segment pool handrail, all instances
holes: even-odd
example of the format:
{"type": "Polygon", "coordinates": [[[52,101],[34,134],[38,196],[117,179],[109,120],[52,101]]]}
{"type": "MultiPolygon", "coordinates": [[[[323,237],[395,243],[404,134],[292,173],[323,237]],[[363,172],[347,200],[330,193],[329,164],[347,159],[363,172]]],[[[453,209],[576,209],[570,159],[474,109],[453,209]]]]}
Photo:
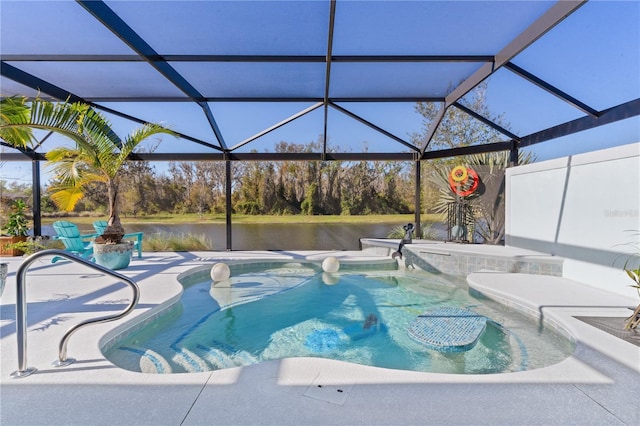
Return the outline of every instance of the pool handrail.
{"type": "Polygon", "coordinates": [[[63,257],[104,273],[123,281],[133,289],[133,296],[129,306],[120,313],[115,315],[96,318],[83,321],[73,326],[65,333],[60,342],[58,359],[52,364],[57,367],[65,366],[73,363],[75,359],[67,357],[67,344],[72,334],[86,325],[114,321],[122,318],[132,312],[139,300],[140,291],[138,285],[131,279],[110,269],[63,250],[55,249],[47,249],[33,254],[26,258],[17,270],[16,277],[16,331],[18,347],[18,370],[11,373],[10,378],[19,378],[28,376],[38,369],[26,366],[27,358],[26,319],[27,315],[26,306],[26,272],[30,265],[38,258],[51,255],[63,257]]]}

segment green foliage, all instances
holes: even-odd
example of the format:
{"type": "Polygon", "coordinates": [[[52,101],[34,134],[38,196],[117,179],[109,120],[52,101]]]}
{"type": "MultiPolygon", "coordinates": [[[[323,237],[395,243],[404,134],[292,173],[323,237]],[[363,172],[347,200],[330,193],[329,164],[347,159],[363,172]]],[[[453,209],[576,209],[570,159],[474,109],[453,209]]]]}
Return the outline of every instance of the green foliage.
{"type": "Polygon", "coordinates": [[[301,211],[303,214],[310,215],[318,214],[318,210],[317,205],[319,195],[318,184],[313,183],[308,186],[305,198],[301,204],[301,211]]]}
{"type": "Polygon", "coordinates": [[[143,250],[151,252],[169,252],[174,251],[178,252],[183,251],[213,250],[214,248],[213,244],[207,236],[203,234],[198,235],[190,234],[166,234],[163,233],[146,236],[143,242],[143,250]]]}
{"type": "Polygon", "coordinates": [[[26,207],[26,203],[20,199],[16,199],[11,206],[12,211],[9,216],[7,223],[1,228],[7,235],[14,236],[28,236],[29,229],[25,211],[26,207]]]}
{"type": "MultiPolygon", "coordinates": [[[[122,187],[120,194],[122,211],[123,215],[144,215],[157,213],[161,211],[158,206],[154,201],[159,198],[157,194],[158,190],[158,182],[156,178],[154,168],[146,161],[127,161],[122,166],[120,177],[121,182],[127,182],[122,187]]],[[[147,148],[139,146],[136,150],[136,154],[155,151],[158,145],[156,144],[147,148]]]]}
{"type": "MultiPolygon", "coordinates": [[[[412,188],[407,182],[411,177],[406,171],[406,164],[398,162],[367,162],[279,161],[277,162],[252,162],[243,164],[234,189],[233,210],[240,213],[271,214],[288,214],[323,215],[352,214],[356,215],[382,213],[406,213],[410,211],[409,203],[403,198],[407,195],[405,188],[412,188]]],[[[275,147],[278,153],[298,153],[317,152],[322,149],[322,140],[305,145],[282,142],[275,147]]]]}
{"type": "Polygon", "coordinates": [[[259,203],[252,201],[244,201],[236,203],[235,212],[242,214],[257,215],[261,213],[259,203]]]}
{"type": "MultiPolygon", "coordinates": [[[[441,103],[418,102],[415,107],[416,112],[423,116],[423,132],[411,134],[412,141],[418,146],[422,147],[442,149],[497,142],[504,140],[504,135],[470,116],[465,112],[453,106],[448,108],[435,134],[428,141],[428,131],[440,113],[441,103]]],[[[508,129],[509,125],[501,115],[492,116],[486,104],[486,97],[487,83],[483,82],[477,86],[459,102],[504,128],[508,129]]]]}
{"type": "Polygon", "coordinates": [[[634,240],[634,241],[621,245],[630,247],[631,254],[623,254],[617,257],[615,263],[620,258],[625,258],[622,268],[629,277],[634,283],[634,284],[630,286],[636,289],[640,296],[640,249],[638,246],[638,236],[640,236],[639,231],[628,231],[634,240]]]}
{"type": "MultiPolygon", "coordinates": [[[[631,247],[633,251],[631,254],[622,254],[614,259],[614,265],[620,257],[626,258],[622,268],[626,274],[633,282],[633,284],[629,286],[636,289],[640,297],[640,254],[638,244],[638,237],[640,234],[638,231],[629,231],[634,240],[632,242],[622,245],[631,247]]],[[[630,317],[625,320],[625,330],[636,330],[640,324],[640,305],[638,305],[630,317]]]]}
{"type": "Polygon", "coordinates": [[[46,155],[58,180],[55,185],[50,186],[51,198],[58,207],[66,211],[71,211],[84,196],[85,188],[96,182],[105,183],[108,192],[109,224],[103,236],[109,241],[116,243],[120,242],[124,233],[119,217],[119,176],[125,162],[135,149],[143,140],[160,133],[175,135],[173,132],[157,124],[146,124],[140,128],[136,129],[123,140],[114,133],[108,120],[88,104],[76,102],[53,103],[39,98],[29,102],[23,97],[2,98],[3,113],[0,119],[0,136],[13,146],[24,148],[33,143],[32,128],[52,131],[72,139],[75,143],[75,147],[60,146],[49,151],[46,155]]]}
{"type": "Polygon", "coordinates": [[[79,138],[80,116],[89,108],[77,103],[61,103],[55,104],[38,98],[30,102],[26,96],[13,96],[0,99],[0,138],[4,139],[11,146],[24,149],[34,145],[37,141],[33,134],[33,129],[52,131],[70,138],[79,143],[84,142],[79,138]]]}
{"type": "MultiPolygon", "coordinates": [[[[479,173],[485,188],[484,196],[478,190],[468,196],[462,197],[456,195],[451,191],[448,180],[452,165],[442,165],[433,169],[429,179],[437,187],[438,197],[433,206],[435,212],[446,213],[448,206],[458,199],[466,201],[472,206],[475,222],[475,230],[486,243],[495,244],[500,243],[504,235],[504,170],[508,167],[510,157],[508,151],[503,151],[460,157],[458,164],[473,168],[479,173]]],[[[518,164],[526,164],[533,162],[534,158],[530,153],[519,152],[518,164]]]]}
{"type": "MultiPolygon", "coordinates": [[[[49,186],[50,197],[43,197],[43,211],[51,211],[54,200],[62,208],[98,212],[108,211],[112,218],[121,214],[139,217],[159,213],[197,213],[201,218],[211,213],[226,213],[226,164],[221,161],[206,161],[170,163],[168,173],[159,177],[148,161],[125,161],[132,149],[140,153],[140,140],[161,131],[157,128],[146,126],[132,134],[123,141],[111,131],[110,123],[86,105],[65,103],[51,104],[36,99],[31,105],[23,98],[9,98],[0,123],[1,136],[17,129],[60,127],[59,133],[66,134],[78,143],[76,147],[53,150],[48,157],[53,163],[56,176],[49,186]],[[13,121],[20,125],[5,125],[13,121]]],[[[258,215],[342,215],[405,214],[415,212],[414,179],[414,162],[318,161],[236,162],[231,162],[231,206],[234,213],[258,215]]],[[[421,204],[427,213],[442,212],[447,202],[454,201],[446,179],[447,168],[433,171],[434,165],[483,164],[501,167],[508,158],[507,152],[496,157],[493,153],[463,158],[422,161],[421,204]]],[[[429,149],[449,148],[495,142],[505,137],[453,106],[447,110],[437,133],[429,143],[429,149]]],[[[438,116],[439,103],[417,103],[415,108],[424,118],[423,133],[412,135],[412,141],[419,146],[425,145],[429,127],[438,116]]],[[[315,141],[304,143],[279,142],[275,148],[276,153],[318,153],[325,149],[325,140],[321,136],[315,141]]],[[[484,116],[490,116],[485,104],[484,85],[459,101],[484,116]]],[[[478,210],[481,226],[488,224],[485,234],[500,238],[499,221],[487,220],[492,214],[478,210]]],[[[25,134],[13,136],[16,143],[33,143],[25,134]]],[[[500,116],[490,118],[507,128],[500,116]]],[[[152,153],[158,145],[156,140],[148,149],[152,153]]],[[[339,146],[333,146],[335,151],[342,152],[339,146]]]]}
{"type": "MultiPolygon", "coordinates": [[[[635,288],[638,292],[640,296],[640,266],[637,265],[635,269],[631,266],[631,257],[625,263],[624,270],[626,273],[634,283],[631,287],[635,288]]],[[[640,304],[638,306],[630,317],[626,319],[625,328],[626,330],[635,329],[640,325],[640,304]]],[[[635,260],[637,263],[637,255],[635,260]]]]}
{"type": "Polygon", "coordinates": [[[39,241],[35,241],[31,239],[26,240],[28,241],[22,241],[10,244],[8,246],[9,249],[13,249],[21,251],[26,255],[29,255],[41,250],[48,248],[39,241]]]}
{"type": "Polygon", "coordinates": [[[634,283],[631,287],[636,288],[638,291],[640,296],[640,267],[635,269],[628,268],[630,269],[624,269],[627,274],[631,279],[634,283]]]}

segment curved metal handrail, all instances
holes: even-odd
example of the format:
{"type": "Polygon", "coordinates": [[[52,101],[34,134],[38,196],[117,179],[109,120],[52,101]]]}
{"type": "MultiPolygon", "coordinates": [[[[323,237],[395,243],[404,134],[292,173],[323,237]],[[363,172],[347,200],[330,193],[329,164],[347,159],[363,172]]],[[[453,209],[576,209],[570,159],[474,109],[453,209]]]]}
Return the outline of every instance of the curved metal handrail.
{"type": "Polygon", "coordinates": [[[119,314],[86,320],[70,328],[62,338],[59,347],[59,359],[54,362],[54,366],[63,366],[71,364],[75,360],[66,356],[68,339],[79,329],[87,325],[118,320],[129,314],[135,307],[139,299],[139,287],[133,280],[112,270],[62,250],[56,249],[48,249],[33,254],[26,258],[18,270],[16,276],[17,289],[16,294],[16,330],[18,345],[18,370],[11,374],[12,378],[26,377],[36,371],[36,369],[27,367],[26,310],[26,271],[35,260],[41,257],[53,255],[63,257],[104,273],[125,282],[132,287],[133,295],[131,302],[127,308],[119,314]]]}

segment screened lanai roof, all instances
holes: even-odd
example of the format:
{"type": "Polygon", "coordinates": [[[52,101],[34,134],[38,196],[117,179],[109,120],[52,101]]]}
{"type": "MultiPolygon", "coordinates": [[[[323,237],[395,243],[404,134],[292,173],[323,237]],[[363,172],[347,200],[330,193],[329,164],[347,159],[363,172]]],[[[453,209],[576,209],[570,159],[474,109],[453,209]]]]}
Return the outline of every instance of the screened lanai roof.
{"type": "MultiPolygon", "coordinates": [[[[106,114],[119,134],[125,134],[147,121],[164,123],[180,134],[179,139],[165,138],[148,159],[163,160],[242,159],[426,159],[474,152],[529,148],[540,143],[583,144],[597,128],[596,138],[614,138],[617,144],[638,142],[640,106],[640,3],[636,1],[371,1],[328,0],[288,1],[0,1],[1,96],[20,95],[87,101],[106,114]],[[472,146],[442,150],[433,146],[441,125],[452,110],[460,110],[497,134],[491,142],[465,141],[472,146]],[[304,155],[275,153],[277,142],[301,144],[316,142],[311,152],[304,155]],[[434,104],[440,112],[428,122],[415,110],[416,102],[434,104]],[[480,84],[488,110],[475,111],[470,100],[480,84]]],[[[51,136],[29,154],[36,159],[60,141],[51,136]]],[[[26,157],[5,145],[2,158],[10,160],[26,157]]]]}

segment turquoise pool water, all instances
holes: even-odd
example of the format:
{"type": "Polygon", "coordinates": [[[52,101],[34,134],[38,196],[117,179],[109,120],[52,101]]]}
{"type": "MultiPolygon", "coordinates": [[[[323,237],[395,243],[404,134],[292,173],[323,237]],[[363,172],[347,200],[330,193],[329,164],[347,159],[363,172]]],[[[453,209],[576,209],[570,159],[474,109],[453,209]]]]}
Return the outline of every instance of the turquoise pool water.
{"type": "Polygon", "coordinates": [[[106,355],[114,364],[130,370],[151,373],[180,373],[213,370],[247,365],[290,357],[322,357],[385,368],[459,374],[487,374],[528,370],[554,364],[568,357],[573,351],[573,343],[552,329],[542,327],[533,319],[488,300],[470,295],[464,279],[414,270],[358,269],[349,270],[345,265],[338,274],[330,275],[322,272],[317,265],[286,263],[252,269],[246,266],[232,271],[231,280],[213,285],[205,270],[183,280],[185,289],[181,302],[159,319],[132,334],[107,350],[106,355]],[[427,311],[442,307],[464,309],[487,318],[486,329],[470,349],[459,352],[445,352],[426,346],[409,337],[408,329],[418,316],[427,311]]]}

